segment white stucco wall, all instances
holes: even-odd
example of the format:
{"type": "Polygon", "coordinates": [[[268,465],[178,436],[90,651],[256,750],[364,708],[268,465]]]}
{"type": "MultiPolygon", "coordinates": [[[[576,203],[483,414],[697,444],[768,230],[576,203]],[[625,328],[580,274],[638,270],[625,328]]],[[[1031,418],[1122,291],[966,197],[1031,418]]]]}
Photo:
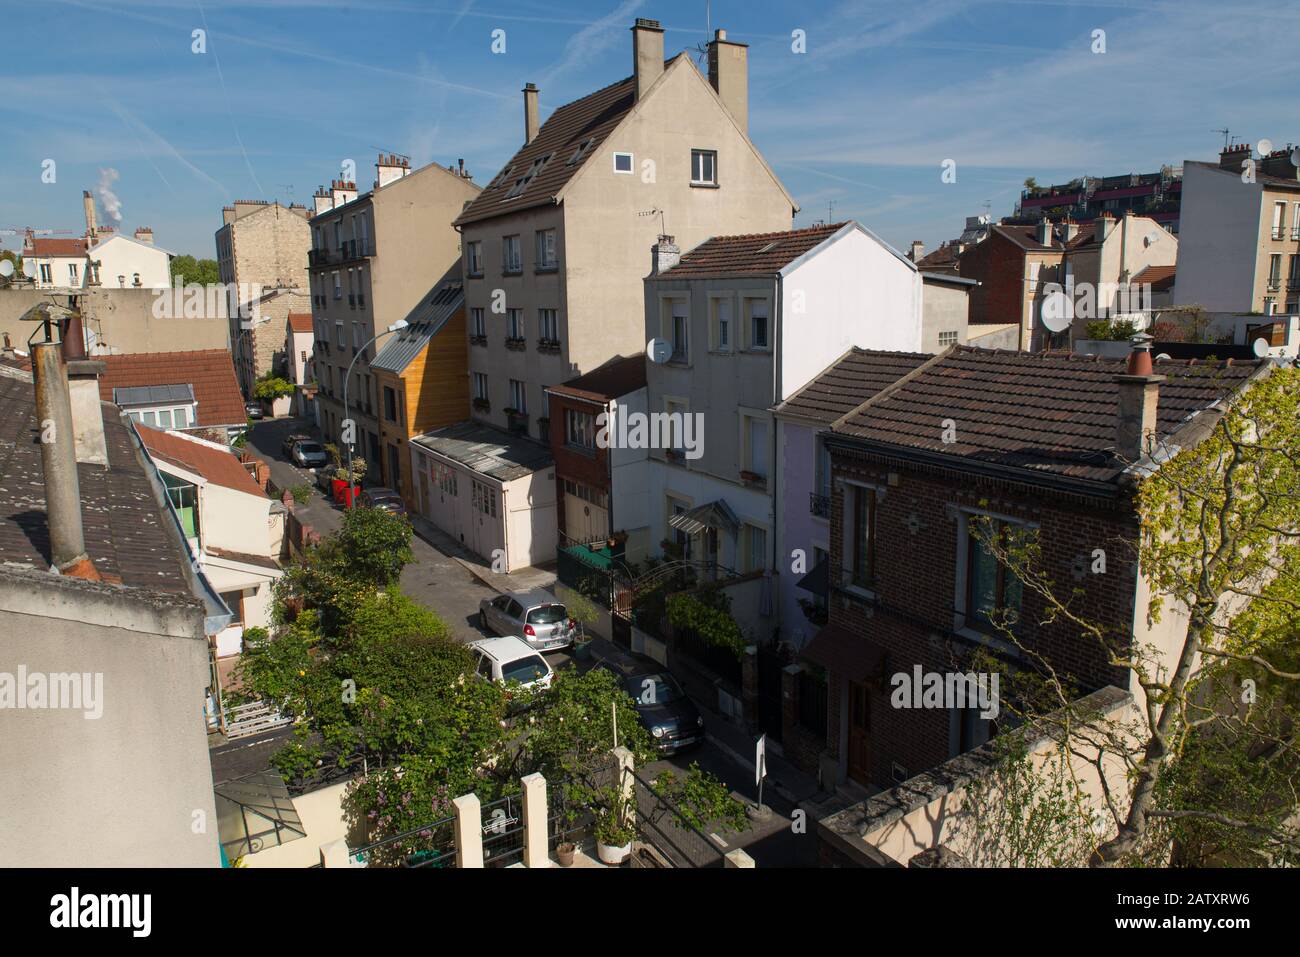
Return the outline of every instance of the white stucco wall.
{"type": "Polygon", "coordinates": [[[89,250],[88,259],[100,262],[99,275],[101,286],[108,288],[135,287],[134,274],[140,274],[140,288],[165,288],[171,285],[168,252],[118,235],[89,250]],[[119,276],[124,277],[124,281],[119,282],[119,276]]]}
{"type": "Polygon", "coordinates": [[[1258,184],[1243,183],[1239,177],[1189,163],[1185,166],[1180,215],[1178,257],[1174,297],[1176,305],[1198,304],[1208,311],[1248,311],[1252,308],[1262,190],[1258,184]]]}

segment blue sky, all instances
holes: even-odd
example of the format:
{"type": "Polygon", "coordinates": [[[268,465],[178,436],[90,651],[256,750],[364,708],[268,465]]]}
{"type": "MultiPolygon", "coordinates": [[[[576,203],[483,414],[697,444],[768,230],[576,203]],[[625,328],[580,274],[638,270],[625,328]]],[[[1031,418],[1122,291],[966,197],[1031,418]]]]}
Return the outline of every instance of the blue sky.
{"type": "MultiPolygon", "coordinates": [[[[556,106],[629,75],[631,22],[639,15],[662,20],[670,55],[706,40],[706,0],[379,0],[373,3],[336,0],[47,0],[5,18],[0,105],[0,228],[82,229],[81,193],[114,169],[123,229],[152,225],[159,246],[211,258],[222,205],[241,197],[304,202],[350,158],[365,189],[378,149],[411,154],[414,165],[463,159],[485,184],[522,141],[522,84],[538,83],[544,119],[556,106]],[[194,29],[207,29],[207,53],[191,52],[194,29]],[[55,184],[40,182],[45,159],[57,162],[55,184]],[[491,52],[492,31],[505,30],[506,53],[491,52]]],[[[1110,175],[1216,156],[1225,126],[1243,140],[1295,141],[1294,82],[1300,9],[1214,2],[855,0],[828,3],[713,0],[710,23],[750,46],[750,134],[802,207],[798,226],[827,217],[859,219],[900,249],[919,238],[930,248],[960,232],[964,217],[990,208],[994,216],[1009,214],[1025,176],[1056,183],[1081,174],[1110,175]],[[806,31],[807,53],[792,53],[791,31],[806,31]],[[957,163],[957,183],[940,182],[945,159],[957,163]],[[1093,53],[1092,33],[1104,29],[1106,53],[1093,53]]]]}

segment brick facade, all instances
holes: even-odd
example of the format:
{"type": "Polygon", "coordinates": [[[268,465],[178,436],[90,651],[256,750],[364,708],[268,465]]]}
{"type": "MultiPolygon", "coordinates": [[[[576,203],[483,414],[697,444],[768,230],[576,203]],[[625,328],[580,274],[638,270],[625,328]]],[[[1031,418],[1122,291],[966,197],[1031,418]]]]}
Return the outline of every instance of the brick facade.
{"type": "MultiPolygon", "coordinates": [[[[1123,626],[1132,620],[1136,571],[1124,542],[1135,542],[1137,523],[1127,498],[1109,502],[878,458],[863,452],[833,452],[834,487],[830,530],[831,568],[843,568],[845,479],[878,487],[875,523],[875,600],[832,586],[829,598],[829,622],[885,651],[884,676],[868,682],[870,783],[891,787],[895,762],[912,775],[949,759],[953,716],[945,709],[894,709],[888,676],[920,665],[925,672],[961,671],[976,645],[954,631],[957,603],[959,544],[966,508],[1038,525],[1043,564],[1061,592],[1076,584],[1082,589],[1076,608],[1087,617],[1123,626]],[[1086,574],[1094,548],[1106,550],[1106,575],[1086,574]]],[[[1109,666],[1101,649],[1083,644],[1067,626],[1037,626],[1043,615],[1042,605],[1026,588],[1020,616],[1030,645],[1087,691],[1107,684],[1128,685],[1126,672],[1109,666]]],[[[812,774],[818,769],[807,734],[798,723],[798,681],[786,674],[786,750],[792,761],[812,774]]],[[[828,674],[827,754],[839,758],[844,686],[842,675],[828,674]]]]}

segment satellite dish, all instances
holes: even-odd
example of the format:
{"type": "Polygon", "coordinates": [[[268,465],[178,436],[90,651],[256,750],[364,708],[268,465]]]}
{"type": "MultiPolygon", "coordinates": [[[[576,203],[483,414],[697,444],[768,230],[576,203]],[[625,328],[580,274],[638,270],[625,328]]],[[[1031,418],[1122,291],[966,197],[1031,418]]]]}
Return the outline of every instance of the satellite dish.
{"type": "Polygon", "coordinates": [[[1156,361],[1172,361],[1172,356],[1168,353],[1162,353],[1156,356],[1156,361]]]}
{"type": "Polygon", "coordinates": [[[1254,340],[1252,344],[1252,350],[1255,356],[1259,358],[1263,358],[1268,356],[1270,346],[1268,341],[1265,337],[1261,337],[1254,340]]]}
{"type": "Polygon", "coordinates": [[[1271,140],[1265,138],[1257,142],[1257,151],[1261,157],[1266,156],[1273,152],[1273,145],[1271,140]]]}
{"type": "Polygon", "coordinates": [[[1072,316],[1072,304],[1068,296],[1062,291],[1056,291],[1046,296],[1043,301],[1041,309],[1041,319],[1044,326],[1053,333],[1058,333],[1070,328],[1072,316]]]}
{"type": "Polygon", "coordinates": [[[22,266],[22,270],[25,276],[29,278],[35,278],[37,271],[36,264],[32,261],[24,258],[22,266]]]}
{"type": "Polygon", "coordinates": [[[1300,147],[1296,147],[1291,153],[1290,160],[1293,166],[1300,167],[1300,147]]]}
{"type": "Polygon", "coordinates": [[[668,361],[672,353],[672,348],[670,343],[665,340],[656,338],[650,340],[647,346],[646,353],[648,358],[655,364],[662,364],[668,361]]]}
{"type": "Polygon", "coordinates": [[[14,274],[14,266],[12,261],[8,259],[0,260],[0,277],[9,278],[14,274]]]}

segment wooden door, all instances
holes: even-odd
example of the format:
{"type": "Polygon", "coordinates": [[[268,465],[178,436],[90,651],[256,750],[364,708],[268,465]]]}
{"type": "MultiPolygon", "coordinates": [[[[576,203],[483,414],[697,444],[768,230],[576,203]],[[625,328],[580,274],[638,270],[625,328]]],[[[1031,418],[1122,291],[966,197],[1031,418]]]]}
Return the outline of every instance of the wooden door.
{"type": "Polygon", "coordinates": [[[870,784],[869,721],[869,711],[870,699],[866,685],[850,682],[848,686],[849,711],[847,769],[848,776],[864,786],[870,784]]]}

